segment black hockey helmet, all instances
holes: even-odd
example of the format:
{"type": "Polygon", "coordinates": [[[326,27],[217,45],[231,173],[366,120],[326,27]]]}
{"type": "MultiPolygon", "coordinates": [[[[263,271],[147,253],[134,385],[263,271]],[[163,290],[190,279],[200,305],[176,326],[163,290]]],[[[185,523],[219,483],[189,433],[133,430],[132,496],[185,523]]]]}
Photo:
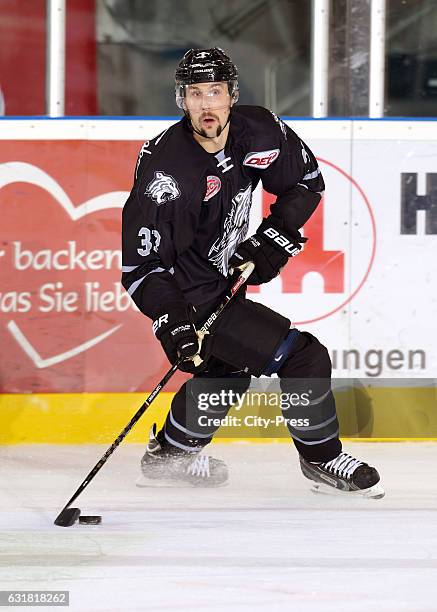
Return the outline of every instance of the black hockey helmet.
{"type": "Polygon", "coordinates": [[[185,87],[191,84],[213,82],[227,82],[230,96],[235,103],[238,99],[238,71],[231,59],[222,49],[216,47],[211,49],[192,49],[186,52],[179,64],[175,74],[175,87],[176,103],[179,108],[183,108],[183,100],[185,96],[185,87]]]}

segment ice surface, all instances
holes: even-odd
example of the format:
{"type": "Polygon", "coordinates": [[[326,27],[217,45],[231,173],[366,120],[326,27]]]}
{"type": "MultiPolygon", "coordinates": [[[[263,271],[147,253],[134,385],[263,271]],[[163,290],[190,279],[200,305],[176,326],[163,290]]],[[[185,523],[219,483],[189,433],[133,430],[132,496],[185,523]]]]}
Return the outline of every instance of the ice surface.
{"type": "Polygon", "coordinates": [[[308,482],[301,476],[295,449],[287,444],[233,444],[212,444],[210,453],[229,462],[232,480],[228,486],[216,489],[170,488],[135,488],[142,446],[122,444],[77,502],[83,513],[103,515],[102,526],[54,527],[53,519],[107,447],[103,446],[12,446],[0,448],[0,589],[70,590],[70,610],[108,611],[163,610],[211,611],[258,610],[333,611],[437,611],[437,481],[435,477],[437,443],[348,443],[345,449],[375,465],[382,474],[387,496],[381,500],[335,497],[310,492],[308,482]]]}

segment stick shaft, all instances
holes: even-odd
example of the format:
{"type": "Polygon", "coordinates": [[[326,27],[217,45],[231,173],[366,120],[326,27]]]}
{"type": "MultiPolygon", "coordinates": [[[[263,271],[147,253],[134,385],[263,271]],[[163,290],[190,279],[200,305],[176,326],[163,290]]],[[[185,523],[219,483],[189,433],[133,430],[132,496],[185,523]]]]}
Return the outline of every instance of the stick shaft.
{"type": "MultiPolygon", "coordinates": [[[[111,445],[85,478],[71,498],[63,508],[60,514],[72,504],[96,475],[133,427],[138,421],[159,393],[176,372],[182,360],[181,358],[171,367],[158,384],[111,445]]],[[[218,308],[208,319],[202,327],[200,331],[208,331],[253,271],[254,267],[253,263],[249,263],[244,269],[218,308]]]]}

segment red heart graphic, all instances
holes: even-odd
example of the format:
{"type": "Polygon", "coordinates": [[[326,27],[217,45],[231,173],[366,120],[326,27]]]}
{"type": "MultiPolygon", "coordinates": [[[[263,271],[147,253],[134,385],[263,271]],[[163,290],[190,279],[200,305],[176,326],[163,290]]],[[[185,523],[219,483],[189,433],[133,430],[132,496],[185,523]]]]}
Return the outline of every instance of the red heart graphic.
{"type": "MultiPolygon", "coordinates": [[[[2,349],[0,391],[5,392],[114,392],[152,389],[169,365],[152,333],[150,321],[135,309],[120,284],[121,210],[131,185],[139,143],[118,141],[2,141],[0,149],[0,203],[2,219],[2,233],[0,243],[0,329],[2,349]]],[[[168,390],[175,389],[185,376],[177,375],[168,390]]]]}

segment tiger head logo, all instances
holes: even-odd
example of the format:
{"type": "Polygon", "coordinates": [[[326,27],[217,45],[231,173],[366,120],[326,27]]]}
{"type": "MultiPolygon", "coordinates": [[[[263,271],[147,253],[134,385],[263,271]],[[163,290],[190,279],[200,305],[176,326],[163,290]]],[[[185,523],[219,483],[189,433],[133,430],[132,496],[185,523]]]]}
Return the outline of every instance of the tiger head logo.
{"type": "Polygon", "coordinates": [[[177,181],[170,175],[168,175],[161,171],[155,171],[153,180],[147,185],[145,194],[155,201],[158,206],[170,200],[174,200],[180,197],[181,193],[179,189],[177,181]]]}

